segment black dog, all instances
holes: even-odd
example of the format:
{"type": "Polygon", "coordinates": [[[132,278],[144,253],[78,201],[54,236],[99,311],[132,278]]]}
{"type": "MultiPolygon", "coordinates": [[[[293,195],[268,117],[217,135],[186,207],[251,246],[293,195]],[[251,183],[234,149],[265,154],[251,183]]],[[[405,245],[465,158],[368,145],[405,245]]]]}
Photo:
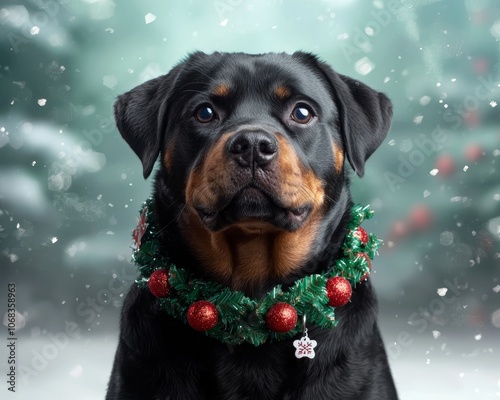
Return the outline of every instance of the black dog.
{"type": "MultiPolygon", "coordinates": [[[[258,300],[277,284],[291,285],[298,278],[322,271],[331,266],[347,232],[351,206],[348,175],[344,168],[344,155],[360,178],[364,174],[365,162],[383,141],[389,129],[392,111],[389,99],[360,82],[337,73],[314,56],[307,53],[250,55],[239,53],[216,53],[208,55],[197,51],[165,75],[149,81],[120,96],[115,105],[117,126],[123,137],[142,161],[144,178],[149,176],[159,155],[162,162],[155,179],[154,212],[160,236],[161,252],[167,254],[175,264],[208,281],[215,281],[258,300]]],[[[106,399],[259,399],[298,399],[389,400],[398,399],[376,320],[376,299],[369,280],[354,287],[351,302],[337,309],[338,326],[330,329],[309,326],[309,333],[318,343],[315,359],[296,359],[293,354],[292,339],[265,343],[257,347],[247,343],[229,346],[194,329],[160,310],[157,299],[146,289],[133,284],[123,307],[120,338],[106,399]]]]}

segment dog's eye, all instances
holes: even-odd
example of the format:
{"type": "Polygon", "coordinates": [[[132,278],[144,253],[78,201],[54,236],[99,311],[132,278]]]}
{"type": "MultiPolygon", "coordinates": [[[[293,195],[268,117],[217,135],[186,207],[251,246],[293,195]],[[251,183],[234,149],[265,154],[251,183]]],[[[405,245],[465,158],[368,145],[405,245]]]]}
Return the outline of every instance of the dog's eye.
{"type": "Polygon", "coordinates": [[[293,110],[291,114],[291,118],[296,122],[300,124],[307,124],[312,119],[314,115],[310,108],[302,104],[298,104],[293,110]]]}
{"type": "Polygon", "coordinates": [[[215,117],[216,115],[214,111],[210,106],[206,105],[204,106],[200,106],[195,113],[195,117],[198,122],[203,123],[208,123],[212,121],[215,117]]]}

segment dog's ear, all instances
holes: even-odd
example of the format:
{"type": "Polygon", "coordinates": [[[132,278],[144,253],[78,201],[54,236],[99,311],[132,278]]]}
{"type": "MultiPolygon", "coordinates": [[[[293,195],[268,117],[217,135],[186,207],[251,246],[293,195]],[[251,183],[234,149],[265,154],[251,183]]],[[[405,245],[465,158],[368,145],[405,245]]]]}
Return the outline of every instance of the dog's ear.
{"type": "Polygon", "coordinates": [[[140,159],[143,165],[143,174],[145,179],[150,175],[161,149],[166,122],[165,117],[169,97],[178,75],[181,67],[177,66],[166,75],[147,81],[128,92],[119,96],[116,101],[114,107],[115,118],[118,129],[125,140],[140,159]]]}
{"type": "Polygon", "coordinates": [[[319,67],[331,86],[332,93],[339,109],[340,128],[343,139],[348,160],[354,170],[361,178],[364,174],[365,162],[384,140],[390,128],[392,115],[392,105],[388,97],[384,94],[376,91],[359,81],[336,73],[330,66],[322,62],[317,61],[319,67]]]}

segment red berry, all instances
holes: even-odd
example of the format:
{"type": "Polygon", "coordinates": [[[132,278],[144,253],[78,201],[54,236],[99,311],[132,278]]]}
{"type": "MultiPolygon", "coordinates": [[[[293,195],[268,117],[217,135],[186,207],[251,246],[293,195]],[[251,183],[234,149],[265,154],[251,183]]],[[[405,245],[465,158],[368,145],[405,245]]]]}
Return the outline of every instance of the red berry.
{"type": "Polygon", "coordinates": [[[217,324],[219,317],[218,311],[216,307],[212,302],[201,300],[194,303],[189,307],[187,315],[187,319],[190,326],[194,329],[198,331],[207,331],[213,328],[217,324]]]}
{"type": "Polygon", "coordinates": [[[440,156],[437,160],[435,166],[437,170],[438,168],[439,174],[438,172],[439,176],[444,177],[448,177],[452,175],[454,173],[455,169],[455,164],[454,159],[450,156],[445,154],[440,156]]]}
{"type": "Polygon", "coordinates": [[[483,156],[483,152],[482,148],[478,145],[477,144],[473,144],[466,147],[465,152],[465,157],[467,161],[472,162],[476,162],[483,156]]]}
{"type": "Polygon", "coordinates": [[[282,333],[291,331],[296,325],[298,320],[297,312],[293,306],[284,302],[280,302],[273,305],[268,311],[265,318],[267,324],[269,328],[275,332],[282,333]]]}
{"type": "Polygon", "coordinates": [[[352,289],[351,285],[348,280],[342,277],[335,277],[328,279],[326,284],[327,296],[329,300],[329,305],[333,307],[339,307],[347,304],[351,297],[352,293],[352,289]]]}
{"type": "Polygon", "coordinates": [[[369,239],[369,236],[365,229],[361,228],[363,227],[359,227],[354,231],[353,236],[360,240],[362,244],[367,244],[369,239]]]}
{"type": "Polygon", "coordinates": [[[170,289],[171,289],[168,278],[168,274],[167,270],[163,269],[158,269],[153,272],[149,277],[148,286],[152,294],[157,297],[161,298],[168,297],[170,293],[170,289]]]}
{"type": "Polygon", "coordinates": [[[410,222],[413,229],[420,231],[426,230],[431,227],[432,223],[432,216],[431,212],[427,206],[423,205],[418,205],[411,210],[410,217],[410,222]]]}

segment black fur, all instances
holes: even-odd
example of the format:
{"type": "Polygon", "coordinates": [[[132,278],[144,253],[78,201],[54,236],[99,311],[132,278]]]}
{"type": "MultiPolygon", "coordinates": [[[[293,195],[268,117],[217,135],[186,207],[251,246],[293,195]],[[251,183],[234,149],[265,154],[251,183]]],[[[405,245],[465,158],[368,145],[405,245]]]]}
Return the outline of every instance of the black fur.
{"type": "MultiPolygon", "coordinates": [[[[358,81],[338,74],[315,57],[307,53],[255,55],[218,53],[210,55],[198,52],[191,55],[166,75],[152,80],[119,97],[115,106],[117,125],[122,135],[142,161],[145,179],[151,174],[155,160],[171,146],[176,150],[171,168],[160,167],[156,175],[154,195],[157,221],[162,233],[161,244],[177,265],[203,275],[203,270],[180,232],[177,222],[185,204],[184,191],[189,172],[202,158],[206,150],[222,134],[245,124],[261,125],[285,134],[303,163],[309,166],[324,183],[328,198],[324,217],[306,263],[298,273],[279,283],[290,284],[300,276],[320,271],[331,266],[346,233],[351,204],[347,172],[335,170],[331,139],[342,144],[350,164],[359,176],[363,176],[366,161],[384,139],[389,129],[392,110],[389,99],[358,81]],[[319,119],[309,127],[298,127],[286,122],[290,106],[275,103],[266,94],[277,83],[294,88],[303,100],[313,103],[319,119]],[[195,108],[207,100],[207,93],[213,82],[222,78],[234,89],[228,98],[215,105],[220,115],[217,125],[201,126],[192,119],[195,108]]],[[[315,359],[295,359],[291,341],[268,343],[257,347],[247,344],[229,347],[160,312],[154,295],[133,285],[123,306],[120,337],[106,399],[172,399],[188,400],[193,399],[291,399],[395,400],[397,395],[376,321],[376,298],[369,280],[356,286],[350,303],[335,310],[340,324],[332,330],[309,327],[309,336],[318,342],[315,359]]],[[[247,294],[259,297],[277,283],[269,281],[246,289],[247,294]]]]}

